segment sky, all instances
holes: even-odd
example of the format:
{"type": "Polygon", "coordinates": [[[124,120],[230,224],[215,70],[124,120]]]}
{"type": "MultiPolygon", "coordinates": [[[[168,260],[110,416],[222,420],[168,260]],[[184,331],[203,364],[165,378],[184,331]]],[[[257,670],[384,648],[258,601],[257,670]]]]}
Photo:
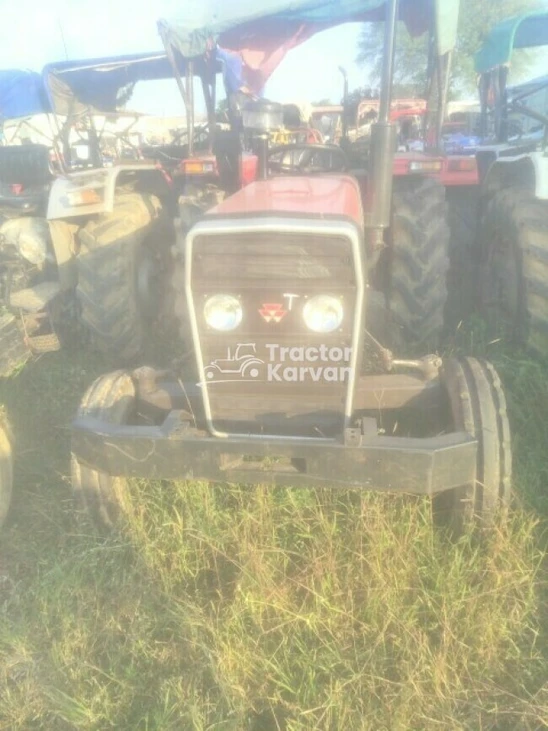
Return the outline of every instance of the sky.
{"type": "MultiPolygon", "coordinates": [[[[67,58],[75,59],[163,50],[155,27],[159,17],[176,17],[183,2],[197,2],[201,0],[72,0],[0,0],[2,23],[0,27],[0,68],[30,68],[39,71],[46,63],[67,58]]],[[[327,98],[338,104],[342,95],[342,77],[337,67],[344,66],[348,73],[350,90],[367,83],[367,71],[355,64],[357,41],[360,31],[359,24],[348,24],[318,34],[288,54],[267,84],[265,96],[281,102],[298,101],[312,102],[327,98]]],[[[130,104],[132,108],[146,113],[170,116],[184,115],[184,109],[174,80],[138,84],[130,104]]],[[[538,63],[533,75],[546,73],[538,63]]],[[[548,52],[543,59],[548,60],[548,52]]]]}
{"type": "MultiPolygon", "coordinates": [[[[0,68],[31,68],[39,71],[47,62],[69,58],[87,58],[106,55],[163,50],[156,28],[156,20],[161,17],[176,17],[182,0],[97,0],[0,0],[2,23],[0,27],[0,68]],[[22,33],[13,33],[20,28],[22,33]]],[[[348,24],[317,35],[288,55],[271,79],[266,89],[266,95],[279,101],[314,100],[331,98],[338,103],[342,95],[342,76],[337,69],[340,64],[348,70],[350,88],[363,84],[364,72],[355,65],[357,39],[360,29],[358,24],[348,24]]],[[[171,116],[183,113],[182,104],[174,81],[143,83],[137,85],[131,105],[141,111],[171,116]]]]}

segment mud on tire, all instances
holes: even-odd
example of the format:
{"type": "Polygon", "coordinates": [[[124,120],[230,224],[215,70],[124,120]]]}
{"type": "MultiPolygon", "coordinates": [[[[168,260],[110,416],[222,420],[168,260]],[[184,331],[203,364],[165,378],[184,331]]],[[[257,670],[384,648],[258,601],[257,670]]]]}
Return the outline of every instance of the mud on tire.
{"type": "Polygon", "coordinates": [[[515,344],[526,346],[545,358],[548,354],[548,202],[536,200],[533,194],[517,187],[496,192],[489,200],[482,218],[479,240],[481,244],[481,279],[478,292],[480,308],[491,329],[503,333],[515,344]]]}
{"type": "Polygon", "coordinates": [[[404,178],[394,180],[393,205],[393,221],[389,236],[388,247],[379,264],[384,269],[382,289],[385,295],[389,326],[388,338],[393,347],[400,345],[414,345],[433,349],[438,346],[444,323],[444,312],[447,299],[447,285],[446,278],[449,265],[449,231],[444,187],[438,182],[429,178],[410,179],[404,178]]]}
{"type": "Polygon", "coordinates": [[[145,241],[153,229],[158,226],[164,214],[160,200],[152,195],[127,192],[118,196],[112,213],[101,215],[87,223],[78,233],[80,249],[77,259],[78,273],[77,297],[81,308],[81,318],[97,348],[103,352],[114,356],[125,363],[140,353],[145,336],[147,320],[155,316],[143,307],[139,278],[145,262],[162,270],[162,257],[167,256],[169,242],[164,234],[165,242],[160,231],[157,241],[152,241],[150,245],[145,241]]]}

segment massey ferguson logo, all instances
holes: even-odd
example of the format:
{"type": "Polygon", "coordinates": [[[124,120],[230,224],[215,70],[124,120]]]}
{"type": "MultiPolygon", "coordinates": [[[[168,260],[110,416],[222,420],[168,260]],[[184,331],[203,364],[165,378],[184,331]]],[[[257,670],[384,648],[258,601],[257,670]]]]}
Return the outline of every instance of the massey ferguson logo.
{"type": "Polygon", "coordinates": [[[279,323],[293,308],[293,302],[301,296],[297,294],[286,293],[282,295],[286,302],[286,307],[280,303],[269,303],[263,304],[259,311],[264,320],[268,323],[279,323]]]}
{"type": "Polygon", "coordinates": [[[324,344],[316,346],[300,346],[288,347],[270,343],[264,346],[264,352],[258,353],[256,343],[238,343],[234,348],[228,347],[226,356],[210,362],[204,369],[206,384],[262,380],[273,383],[334,382],[346,382],[351,372],[350,362],[353,350],[349,347],[328,346],[324,344]]]}
{"type": "Polygon", "coordinates": [[[263,304],[261,309],[259,309],[259,312],[265,321],[269,323],[273,322],[278,323],[284,318],[287,313],[282,304],[266,303],[268,304],[263,304]]]}

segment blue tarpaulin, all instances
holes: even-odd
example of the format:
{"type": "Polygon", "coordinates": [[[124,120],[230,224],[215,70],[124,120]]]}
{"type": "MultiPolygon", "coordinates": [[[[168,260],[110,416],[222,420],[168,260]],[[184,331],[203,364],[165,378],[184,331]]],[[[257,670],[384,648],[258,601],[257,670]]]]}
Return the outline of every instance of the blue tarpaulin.
{"type": "MultiPolygon", "coordinates": [[[[172,20],[162,19],[158,21],[158,29],[165,46],[174,48],[187,58],[196,58],[203,54],[211,40],[217,42],[221,47],[241,53],[247,69],[256,75],[256,81],[259,86],[266,81],[290,49],[305,41],[316,33],[341,24],[352,22],[381,21],[385,18],[386,0],[264,0],[254,3],[244,0],[201,0],[182,4],[179,17],[172,20]]],[[[454,48],[460,0],[400,0],[400,16],[413,36],[433,30],[439,56],[454,48]]]]}
{"type": "MultiPolygon", "coordinates": [[[[146,53],[93,59],[63,61],[46,65],[41,73],[24,70],[0,70],[0,115],[7,119],[29,116],[45,112],[53,112],[63,115],[80,112],[89,109],[98,112],[115,112],[119,107],[119,94],[121,89],[140,81],[173,78],[173,70],[165,52],[146,53]]],[[[180,73],[185,74],[186,62],[176,53],[180,73]]],[[[204,70],[198,64],[197,74],[204,70]]]]}
{"type": "Polygon", "coordinates": [[[501,66],[509,64],[513,48],[527,48],[548,45],[548,13],[533,13],[509,18],[493,27],[482,47],[475,56],[475,65],[477,73],[484,73],[501,66]]]}
{"type": "Polygon", "coordinates": [[[15,69],[0,70],[0,117],[4,119],[14,119],[50,112],[51,108],[44,87],[43,79],[40,73],[27,70],[15,69]]]}
{"type": "MultiPolygon", "coordinates": [[[[99,112],[112,112],[119,108],[118,102],[120,90],[140,81],[169,79],[174,77],[173,69],[164,51],[145,54],[137,54],[96,59],[63,61],[46,65],[43,70],[43,76],[52,105],[57,113],[62,114],[74,113],[83,108],[90,108],[99,112]]],[[[178,54],[176,58],[180,73],[185,74],[186,63],[178,54]]],[[[200,74],[201,68],[195,70],[200,74]]]]}

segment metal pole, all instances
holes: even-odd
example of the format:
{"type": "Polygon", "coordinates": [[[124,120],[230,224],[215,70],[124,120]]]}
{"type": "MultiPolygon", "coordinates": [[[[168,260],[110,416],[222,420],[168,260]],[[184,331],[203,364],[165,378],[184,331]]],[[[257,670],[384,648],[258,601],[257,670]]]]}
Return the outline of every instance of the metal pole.
{"type": "Polygon", "coordinates": [[[429,39],[427,71],[427,76],[424,97],[426,101],[426,109],[422,121],[422,139],[426,148],[428,145],[428,132],[430,128],[432,113],[433,92],[434,84],[434,76],[436,68],[437,57],[435,51],[435,38],[431,32],[429,39]]]}
{"type": "Polygon", "coordinates": [[[343,77],[344,82],[343,85],[343,98],[342,131],[342,138],[346,139],[348,135],[348,77],[347,72],[345,68],[339,65],[339,70],[343,77]]]}
{"type": "Polygon", "coordinates": [[[398,14],[398,0],[387,0],[386,9],[384,51],[382,79],[381,83],[378,121],[371,126],[370,147],[371,192],[369,198],[369,211],[366,217],[366,226],[372,229],[370,240],[372,250],[378,250],[384,245],[383,229],[390,227],[393,177],[393,163],[396,145],[396,125],[390,122],[395,48],[396,27],[398,14]]]}
{"type": "MultiPolygon", "coordinates": [[[[179,91],[183,100],[187,117],[187,131],[188,129],[188,122],[190,115],[189,109],[190,107],[190,100],[186,90],[178,67],[175,58],[171,44],[162,38],[168,60],[172,68],[179,91]]],[[[189,145],[191,140],[189,135],[189,145]]]]}
{"type": "Polygon", "coordinates": [[[216,125],[215,112],[214,93],[210,84],[203,76],[201,80],[202,84],[202,90],[206,104],[209,132],[209,152],[211,153],[214,148],[215,142],[216,125]]]}
{"type": "Polygon", "coordinates": [[[381,81],[379,108],[379,123],[385,123],[389,122],[392,96],[393,74],[395,51],[395,47],[396,27],[398,15],[398,0],[388,0],[386,6],[384,49],[383,67],[381,81]]]}
{"type": "Polygon", "coordinates": [[[452,54],[451,50],[444,56],[438,58],[438,65],[439,69],[438,74],[439,83],[438,104],[438,111],[436,121],[436,145],[439,150],[441,146],[442,128],[445,115],[450,77],[452,54]],[[441,65],[443,57],[445,64],[442,74],[441,65]]]}
{"type": "Polygon", "coordinates": [[[256,138],[258,158],[258,172],[257,176],[259,180],[268,180],[268,160],[269,142],[269,138],[267,134],[262,134],[256,138]]]}
{"type": "Polygon", "coordinates": [[[194,151],[194,92],[193,83],[194,79],[193,68],[193,61],[189,61],[187,69],[187,89],[188,101],[187,118],[188,140],[188,156],[192,158],[194,151]]]}

